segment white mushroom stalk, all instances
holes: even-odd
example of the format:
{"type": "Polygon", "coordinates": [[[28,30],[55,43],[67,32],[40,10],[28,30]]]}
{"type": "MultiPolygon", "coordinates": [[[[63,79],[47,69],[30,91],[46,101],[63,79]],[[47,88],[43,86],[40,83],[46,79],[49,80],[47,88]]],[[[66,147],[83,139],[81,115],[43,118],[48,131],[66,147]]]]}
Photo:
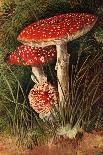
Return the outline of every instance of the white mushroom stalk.
{"type": "Polygon", "coordinates": [[[69,94],[69,62],[70,56],[67,52],[67,42],[58,42],[58,44],[56,44],[57,54],[57,61],[55,69],[57,70],[58,85],[59,99],[61,105],[63,108],[63,106],[66,101],[69,94]]]}
{"type": "Polygon", "coordinates": [[[34,81],[36,83],[43,83],[47,82],[47,76],[45,74],[42,66],[33,66],[32,68],[32,72],[33,74],[31,76],[32,81],[34,81]]]}

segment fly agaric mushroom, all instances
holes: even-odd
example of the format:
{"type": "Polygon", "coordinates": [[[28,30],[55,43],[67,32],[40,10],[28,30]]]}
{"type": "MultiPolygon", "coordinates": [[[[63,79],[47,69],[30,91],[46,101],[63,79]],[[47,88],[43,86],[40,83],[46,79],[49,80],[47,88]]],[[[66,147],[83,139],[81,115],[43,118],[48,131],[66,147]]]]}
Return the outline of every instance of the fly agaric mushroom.
{"type": "Polygon", "coordinates": [[[85,34],[89,31],[91,30],[97,20],[97,17],[94,15],[86,13],[68,13],[66,14],[58,15],[56,16],[41,20],[37,22],[33,23],[25,28],[24,29],[19,35],[17,39],[23,43],[31,46],[40,46],[42,47],[50,45],[56,45],[57,53],[57,63],[56,65],[58,81],[58,88],[60,104],[64,99],[64,95],[65,93],[65,99],[69,93],[69,80],[68,69],[70,56],[67,52],[67,42],[70,41],[71,41],[85,34]]]}
{"type": "Polygon", "coordinates": [[[31,107],[38,113],[39,113],[39,117],[42,119],[46,119],[44,118],[48,119],[49,118],[51,114],[51,110],[54,105],[56,106],[58,101],[58,93],[55,87],[56,86],[54,86],[49,83],[45,83],[41,84],[36,84],[30,91],[29,96],[28,96],[31,107]]]}
{"type": "MultiPolygon", "coordinates": [[[[54,46],[50,46],[42,48],[43,47],[32,47],[24,45],[22,45],[16,48],[18,49],[16,50],[10,54],[8,58],[7,57],[7,62],[10,64],[24,65],[28,65],[32,66],[32,71],[34,75],[35,75],[38,82],[40,83],[47,82],[47,77],[46,77],[42,68],[42,64],[43,64],[47,63],[56,58],[56,50],[54,46]]],[[[31,78],[33,79],[32,75],[31,78]]]]}

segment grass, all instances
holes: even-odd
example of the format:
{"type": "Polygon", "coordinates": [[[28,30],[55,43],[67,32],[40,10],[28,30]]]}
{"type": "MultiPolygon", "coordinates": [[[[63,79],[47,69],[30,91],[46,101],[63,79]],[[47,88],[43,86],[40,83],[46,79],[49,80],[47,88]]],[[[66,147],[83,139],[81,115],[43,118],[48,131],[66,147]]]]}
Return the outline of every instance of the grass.
{"type": "MultiPolygon", "coordinates": [[[[71,79],[71,83],[69,100],[64,102],[64,107],[58,111],[57,110],[58,113],[54,119],[58,119],[57,130],[56,134],[59,135],[66,135],[71,138],[75,137],[79,132],[90,131],[91,131],[96,128],[101,129],[103,129],[103,127],[102,123],[103,119],[102,117],[103,113],[102,104],[103,94],[101,90],[102,79],[101,78],[103,69],[101,68],[102,62],[103,53],[102,52],[102,47],[99,48],[94,50],[95,53],[90,53],[86,56],[85,60],[81,65],[81,57],[83,53],[86,49],[88,52],[88,48],[87,47],[82,49],[84,50],[84,51],[80,51],[77,61],[76,66],[72,65],[71,79]]],[[[50,65],[48,65],[51,75],[52,78],[55,79],[55,74],[52,69],[50,65]]]]}
{"type": "Polygon", "coordinates": [[[10,68],[11,67],[7,66],[8,69],[11,73],[13,78],[17,84],[17,87],[15,95],[10,83],[8,79],[5,75],[2,75],[2,77],[4,80],[8,88],[9,92],[9,94],[8,98],[6,94],[2,94],[2,96],[10,105],[10,107],[7,107],[9,106],[3,103],[2,105],[1,105],[5,112],[7,118],[5,123],[7,124],[5,131],[7,130],[7,134],[8,132],[16,137],[19,145],[23,144],[28,146],[26,147],[32,147],[32,143],[34,142],[38,144],[41,140],[42,143],[43,139],[43,136],[44,138],[47,134],[46,132],[50,133],[49,132],[50,129],[46,131],[45,132],[44,127],[46,128],[48,129],[49,128],[46,123],[45,126],[44,125],[44,123],[39,118],[35,112],[30,108],[27,97],[26,97],[22,87],[19,81],[13,72],[10,68]],[[20,100],[20,95],[22,98],[22,103],[20,100]]]}
{"type": "Polygon", "coordinates": [[[91,47],[92,50],[92,45],[81,49],[82,50],[78,52],[78,56],[76,65],[71,65],[72,71],[71,70],[70,87],[70,93],[67,100],[66,98],[63,104],[61,104],[65,106],[64,107],[60,107],[59,112],[58,119],[60,124],[58,124],[57,130],[57,134],[62,135],[66,134],[70,137],[73,136],[75,137],[78,132],[89,131],[93,130],[95,128],[103,129],[103,124],[102,126],[103,117],[102,119],[103,112],[102,107],[103,101],[102,82],[102,74],[103,70],[101,66],[102,66],[102,59],[103,55],[102,51],[102,47],[98,48],[98,50],[94,48],[94,53],[89,53],[90,51],[88,53],[86,56],[85,61],[81,62],[82,55],[84,51],[88,51],[89,48],[89,51],[91,47]],[[71,134],[75,133],[74,134],[74,135],[71,134]]]}

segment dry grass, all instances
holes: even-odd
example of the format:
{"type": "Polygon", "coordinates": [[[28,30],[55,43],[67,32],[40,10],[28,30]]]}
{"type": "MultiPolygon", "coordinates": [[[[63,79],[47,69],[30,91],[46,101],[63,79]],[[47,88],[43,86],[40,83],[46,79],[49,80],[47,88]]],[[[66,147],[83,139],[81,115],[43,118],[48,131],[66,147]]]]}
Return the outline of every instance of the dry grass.
{"type": "Polygon", "coordinates": [[[34,146],[32,150],[23,150],[25,149],[21,147],[20,146],[19,151],[14,139],[11,139],[9,136],[7,137],[1,135],[0,138],[1,139],[0,146],[0,155],[95,155],[99,154],[98,155],[103,153],[103,131],[94,131],[91,133],[84,133],[83,137],[81,138],[74,139],[72,140],[66,139],[62,137],[57,141],[53,142],[53,144],[45,145],[34,146]]]}
{"type": "Polygon", "coordinates": [[[22,153],[19,153],[23,151],[20,147],[18,150],[18,146],[16,144],[16,138],[14,137],[10,138],[12,137],[6,134],[6,136],[1,134],[0,137],[0,155],[19,155],[22,153]]]}
{"type": "Polygon", "coordinates": [[[97,155],[95,154],[100,152],[103,153],[103,131],[99,131],[99,132],[94,131],[91,133],[85,133],[82,140],[81,140],[80,144],[78,148],[78,152],[77,155],[94,155],[92,154],[97,155]]]}

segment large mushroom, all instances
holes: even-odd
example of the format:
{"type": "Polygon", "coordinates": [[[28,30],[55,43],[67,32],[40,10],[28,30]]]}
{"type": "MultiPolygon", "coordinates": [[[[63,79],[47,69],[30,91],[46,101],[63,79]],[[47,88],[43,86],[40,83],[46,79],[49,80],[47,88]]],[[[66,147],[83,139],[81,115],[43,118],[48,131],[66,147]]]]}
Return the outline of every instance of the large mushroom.
{"type": "MultiPolygon", "coordinates": [[[[26,45],[22,45],[18,47],[17,48],[14,52],[10,53],[10,54],[7,59],[7,63],[11,64],[24,65],[28,65],[32,67],[32,71],[35,77],[35,84],[36,83],[40,83],[47,82],[47,78],[45,74],[44,73],[42,66],[42,64],[48,63],[49,62],[56,58],[56,50],[54,46],[50,46],[42,48],[43,47],[31,47],[26,45]]],[[[32,77],[31,75],[32,79],[34,79],[33,77],[32,77]]]]}
{"type": "Polygon", "coordinates": [[[70,56],[67,52],[67,42],[70,41],[71,41],[85,34],[89,31],[91,30],[91,29],[94,25],[97,19],[98,18],[94,15],[86,13],[69,13],[65,14],[59,15],[56,16],[41,20],[37,22],[33,23],[22,30],[17,39],[22,42],[22,43],[33,47],[36,46],[40,46],[42,47],[50,45],[56,45],[57,53],[57,62],[56,66],[57,71],[58,85],[59,99],[60,103],[64,103],[60,101],[62,101],[68,97],[69,91],[69,73],[68,69],[70,56]]]}
{"type": "Polygon", "coordinates": [[[38,113],[40,118],[46,120],[44,119],[48,120],[52,115],[51,116],[51,111],[54,105],[55,106],[57,107],[58,103],[57,105],[58,101],[58,93],[55,86],[54,86],[49,83],[46,83],[46,82],[42,84],[38,84],[34,85],[34,86],[30,91],[29,96],[28,96],[31,107],[38,113]]]}

